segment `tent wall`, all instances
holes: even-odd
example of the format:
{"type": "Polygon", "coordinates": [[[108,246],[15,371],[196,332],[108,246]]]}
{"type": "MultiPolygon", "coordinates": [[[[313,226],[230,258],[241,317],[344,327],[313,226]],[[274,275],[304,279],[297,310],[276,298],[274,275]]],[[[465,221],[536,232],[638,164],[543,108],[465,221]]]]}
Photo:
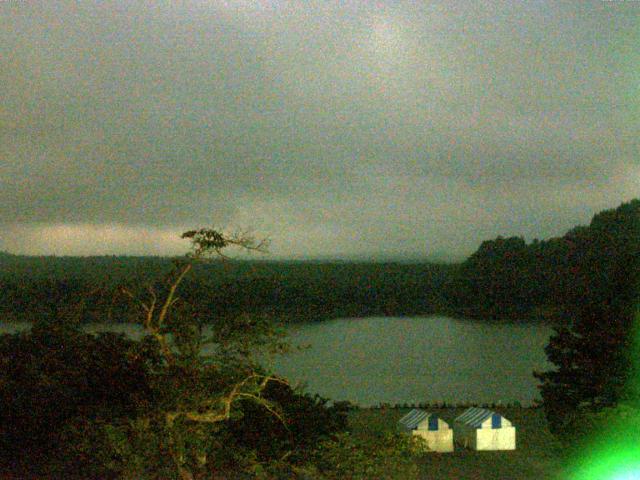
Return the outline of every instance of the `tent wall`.
{"type": "Polygon", "coordinates": [[[475,449],[478,450],[515,450],[516,446],[516,435],[514,427],[505,427],[497,429],[477,429],[475,449]]]}
{"type": "Polygon", "coordinates": [[[485,409],[475,408],[470,408],[457,418],[454,424],[454,434],[456,443],[466,448],[470,448],[476,450],[514,450],[516,447],[516,431],[509,420],[496,413],[485,409]]]}
{"type": "Polygon", "coordinates": [[[429,413],[422,410],[413,409],[398,421],[398,430],[407,434],[422,437],[425,441],[428,451],[437,452],[452,452],[454,448],[453,443],[453,431],[446,422],[434,414],[429,413]]]}
{"type": "Polygon", "coordinates": [[[498,429],[486,428],[482,428],[476,429],[463,424],[457,424],[454,426],[455,434],[455,442],[463,447],[478,450],[515,450],[516,446],[516,432],[515,427],[503,427],[498,429]]]}
{"type": "Polygon", "coordinates": [[[411,434],[423,438],[426,442],[429,451],[440,452],[451,452],[454,450],[453,441],[453,430],[449,429],[444,430],[435,431],[425,430],[414,430],[411,434]]]}

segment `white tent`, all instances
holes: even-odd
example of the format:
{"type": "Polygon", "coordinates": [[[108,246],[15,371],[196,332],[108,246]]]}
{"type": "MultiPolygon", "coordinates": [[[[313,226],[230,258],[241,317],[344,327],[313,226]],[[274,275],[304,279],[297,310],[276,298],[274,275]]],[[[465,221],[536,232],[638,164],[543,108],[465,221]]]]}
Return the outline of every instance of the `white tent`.
{"type": "Polygon", "coordinates": [[[476,450],[515,450],[516,446],[516,431],[514,426],[505,418],[499,414],[489,410],[480,408],[469,408],[461,415],[454,420],[454,429],[456,442],[462,446],[476,450]]]}
{"type": "Polygon", "coordinates": [[[425,439],[427,446],[430,451],[443,452],[452,452],[454,448],[453,445],[453,432],[447,423],[441,419],[435,414],[421,410],[413,409],[398,422],[398,429],[408,434],[419,436],[425,439]]]}

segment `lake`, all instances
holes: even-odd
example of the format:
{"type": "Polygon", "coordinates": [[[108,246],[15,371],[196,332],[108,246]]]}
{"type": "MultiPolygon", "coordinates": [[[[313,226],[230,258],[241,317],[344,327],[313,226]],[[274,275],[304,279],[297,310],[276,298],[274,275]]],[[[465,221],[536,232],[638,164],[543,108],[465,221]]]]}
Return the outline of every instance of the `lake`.
{"type": "MultiPolygon", "coordinates": [[[[475,320],[463,320],[440,316],[398,318],[388,317],[350,318],[290,326],[290,341],[295,345],[309,345],[308,349],[291,353],[274,361],[273,369],[294,383],[305,382],[308,391],[333,400],[350,400],[362,406],[375,405],[379,403],[415,403],[445,401],[449,403],[468,402],[489,403],[498,402],[507,403],[517,401],[526,406],[539,397],[532,371],[550,369],[544,350],[552,330],[549,326],[526,323],[488,323],[475,320]]],[[[137,338],[141,332],[136,326],[99,324],[88,327],[92,331],[120,331],[137,338]]],[[[0,324],[0,333],[29,328],[29,324],[0,324]]]]}

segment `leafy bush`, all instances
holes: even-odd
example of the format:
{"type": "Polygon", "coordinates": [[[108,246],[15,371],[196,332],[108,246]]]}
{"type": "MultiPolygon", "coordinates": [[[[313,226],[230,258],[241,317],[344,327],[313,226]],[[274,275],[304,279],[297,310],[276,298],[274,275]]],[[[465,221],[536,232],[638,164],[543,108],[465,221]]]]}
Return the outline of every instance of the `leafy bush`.
{"type": "Polygon", "coordinates": [[[329,406],[327,399],[294,391],[289,385],[281,383],[272,383],[263,391],[263,396],[281,411],[281,420],[259,405],[252,402],[243,402],[238,406],[241,415],[227,423],[225,430],[229,437],[228,445],[233,445],[236,449],[239,445],[255,450],[258,459],[262,461],[275,460],[285,455],[292,461],[299,462],[305,459],[309,453],[321,441],[336,433],[345,431],[347,427],[347,415],[349,403],[339,403],[329,406]]]}
{"type": "Polygon", "coordinates": [[[146,353],[145,344],[126,339],[123,335],[104,333],[95,336],[82,332],[75,324],[59,321],[36,324],[30,332],[0,335],[0,463],[13,468],[27,468],[52,462],[67,464],[75,469],[82,469],[86,457],[68,458],[68,444],[77,440],[72,434],[71,424],[134,416],[153,400],[149,384],[148,365],[151,358],[146,353]]]}
{"type": "Polygon", "coordinates": [[[215,396],[237,378],[230,373],[234,368],[195,371],[183,365],[170,367],[160,366],[155,342],[150,336],[138,342],[113,333],[87,334],[70,322],[38,323],[31,331],[0,336],[0,397],[3,407],[0,413],[1,460],[3,469],[72,478],[177,478],[176,457],[195,474],[205,477],[212,472],[243,472],[251,476],[286,475],[282,472],[292,472],[292,463],[299,464],[308,459],[319,441],[346,429],[346,404],[328,405],[327,400],[295,391],[285,383],[273,382],[262,392],[266,402],[279,412],[280,419],[258,402],[246,400],[239,401],[228,422],[217,424],[192,422],[180,417],[169,427],[163,414],[179,402],[191,402],[206,394],[215,396]]]}
{"type": "Polygon", "coordinates": [[[215,256],[228,244],[255,251],[263,246],[247,236],[224,236],[215,230],[188,231],[182,236],[191,240],[194,249],[162,280],[135,291],[124,285],[120,291],[131,300],[147,336],[139,342],[111,333],[93,335],[82,332],[78,326],[79,313],[72,315],[74,322],[60,308],[50,317],[56,320],[37,324],[31,332],[0,336],[0,397],[4,407],[0,414],[3,464],[19,463],[18,474],[22,471],[57,478],[112,478],[144,480],[193,480],[215,478],[236,478],[277,479],[315,476],[320,479],[347,478],[414,478],[417,472],[412,457],[417,453],[416,444],[404,437],[391,436],[362,440],[346,433],[348,404],[328,405],[327,400],[293,391],[286,381],[265,371],[258,362],[262,355],[287,349],[278,330],[267,318],[242,315],[217,319],[208,331],[201,326],[211,323],[211,311],[202,311],[176,293],[183,279],[210,249],[215,256]]]}

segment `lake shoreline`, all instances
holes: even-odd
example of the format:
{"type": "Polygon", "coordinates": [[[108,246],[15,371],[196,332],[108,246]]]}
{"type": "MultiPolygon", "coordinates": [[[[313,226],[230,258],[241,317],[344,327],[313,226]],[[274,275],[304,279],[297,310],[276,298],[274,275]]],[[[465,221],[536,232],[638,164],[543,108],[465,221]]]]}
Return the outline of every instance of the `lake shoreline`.
{"type": "MultiPolygon", "coordinates": [[[[381,403],[387,405],[418,405],[422,403],[466,404],[529,405],[538,401],[539,395],[533,370],[546,371],[549,366],[544,350],[553,331],[546,325],[517,322],[477,322],[473,320],[432,315],[425,317],[392,317],[340,318],[324,322],[291,324],[282,326],[292,347],[310,345],[308,349],[293,349],[285,355],[264,358],[261,362],[267,369],[287,379],[304,390],[335,402],[348,401],[363,407],[372,407],[381,403]]],[[[144,332],[140,324],[84,324],[85,331],[122,333],[134,339],[143,338],[144,332]]],[[[0,324],[0,332],[10,333],[31,328],[29,323],[0,324]]]]}

